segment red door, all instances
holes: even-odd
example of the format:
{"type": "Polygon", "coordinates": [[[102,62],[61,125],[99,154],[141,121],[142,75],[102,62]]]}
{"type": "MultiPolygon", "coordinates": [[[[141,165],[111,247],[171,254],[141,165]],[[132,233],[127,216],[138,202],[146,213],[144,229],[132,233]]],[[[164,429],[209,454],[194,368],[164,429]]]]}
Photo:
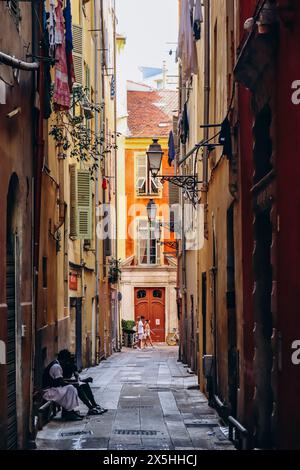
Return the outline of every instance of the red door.
{"type": "Polygon", "coordinates": [[[165,332],[165,288],[135,288],[135,319],[140,316],[143,316],[150,321],[150,327],[154,334],[152,334],[152,340],[155,342],[165,342],[166,335],[165,332]]]}

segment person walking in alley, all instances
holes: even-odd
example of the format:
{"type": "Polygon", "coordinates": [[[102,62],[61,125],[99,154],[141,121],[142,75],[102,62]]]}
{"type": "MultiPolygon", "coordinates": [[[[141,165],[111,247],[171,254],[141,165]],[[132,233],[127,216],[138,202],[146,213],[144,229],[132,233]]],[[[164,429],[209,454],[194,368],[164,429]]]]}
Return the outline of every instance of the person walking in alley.
{"type": "Polygon", "coordinates": [[[51,362],[44,371],[42,380],[44,393],[43,394],[43,398],[48,401],[52,401],[62,407],[62,418],[69,421],[79,421],[84,418],[75,411],[79,406],[78,390],[74,386],[67,383],[63,377],[63,370],[59,358],[51,362]]]}
{"type": "Polygon", "coordinates": [[[145,334],[145,340],[144,347],[148,347],[147,346],[150,342],[151,347],[154,349],[153,343],[152,342],[151,333],[155,334],[152,332],[150,325],[150,320],[146,319],[145,322],[144,328],[145,334]]]}
{"type": "Polygon", "coordinates": [[[145,317],[143,316],[139,317],[137,317],[136,325],[135,328],[137,332],[137,338],[131,347],[136,348],[139,350],[143,349],[144,331],[144,323],[145,317]]]}
{"type": "Polygon", "coordinates": [[[144,327],[144,323],[145,317],[143,316],[141,316],[139,321],[138,324],[138,349],[144,349],[144,333],[145,335],[144,327]]]}
{"type": "Polygon", "coordinates": [[[77,390],[79,399],[88,407],[88,415],[99,415],[104,413],[109,411],[96,403],[93,393],[89,384],[94,380],[91,377],[83,379],[80,378],[77,366],[75,362],[74,356],[66,349],[59,352],[58,357],[62,367],[64,380],[74,386],[77,390]]]}

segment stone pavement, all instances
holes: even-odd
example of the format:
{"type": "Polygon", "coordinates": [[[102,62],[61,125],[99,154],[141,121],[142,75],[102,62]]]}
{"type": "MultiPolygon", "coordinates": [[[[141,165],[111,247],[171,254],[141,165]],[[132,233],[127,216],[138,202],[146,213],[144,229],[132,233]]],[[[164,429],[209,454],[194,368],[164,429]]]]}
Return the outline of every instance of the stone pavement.
{"type": "MultiPolygon", "coordinates": [[[[97,401],[109,410],[105,415],[86,417],[82,422],[62,422],[59,415],[39,432],[37,438],[37,449],[72,450],[88,449],[99,450],[175,450],[234,449],[226,437],[226,429],[220,428],[218,416],[214,410],[208,406],[206,398],[197,388],[197,377],[188,373],[187,368],[177,361],[178,348],[158,344],[154,350],[138,351],[125,348],[97,366],[84,371],[81,376],[93,376],[92,390],[97,401]]],[[[87,408],[82,404],[81,413],[86,414],[87,408]]]]}

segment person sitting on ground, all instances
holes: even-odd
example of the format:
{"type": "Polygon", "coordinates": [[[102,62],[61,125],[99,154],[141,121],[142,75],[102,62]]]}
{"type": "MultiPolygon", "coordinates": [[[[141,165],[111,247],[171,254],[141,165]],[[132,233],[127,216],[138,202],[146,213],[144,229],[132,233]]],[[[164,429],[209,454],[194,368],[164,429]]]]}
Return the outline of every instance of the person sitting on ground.
{"type": "Polygon", "coordinates": [[[44,392],[43,397],[45,400],[54,402],[58,405],[62,407],[62,419],[72,421],[78,421],[84,419],[78,412],[74,411],[79,407],[79,402],[77,389],[72,385],[68,384],[63,377],[63,370],[59,358],[51,362],[44,371],[42,380],[44,392]]]}
{"type": "Polygon", "coordinates": [[[96,403],[93,393],[89,384],[93,382],[93,379],[90,377],[84,379],[80,378],[77,366],[74,357],[69,350],[65,349],[60,351],[58,355],[59,360],[62,364],[63,374],[64,380],[73,385],[77,389],[78,395],[80,399],[88,408],[88,415],[99,415],[109,411],[100,405],[96,403]]]}

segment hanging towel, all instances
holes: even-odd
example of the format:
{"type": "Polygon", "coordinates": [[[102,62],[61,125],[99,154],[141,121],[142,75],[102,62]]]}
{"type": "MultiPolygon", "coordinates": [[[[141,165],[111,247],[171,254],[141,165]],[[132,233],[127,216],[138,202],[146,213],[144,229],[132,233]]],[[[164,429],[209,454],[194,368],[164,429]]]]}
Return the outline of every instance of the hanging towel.
{"type": "Polygon", "coordinates": [[[55,22],[56,24],[55,17],[55,0],[50,0],[49,22],[49,53],[50,57],[54,57],[55,53],[55,22]]]}
{"type": "Polygon", "coordinates": [[[175,149],[175,145],[173,131],[171,130],[169,134],[168,149],[168,160],[169,166],[172,166],[172,162],[174,161],[176,153],[175,149]]]}
{"type": "Polygon", "coordinates": [[[75,81],[75,75],[73,59],[73,45],[72,24],[71,1],[72,0],[67,0],[66,6],[64,10],[65,28],[66,55],[67,59],[68,77],[69,90],[72,92],[73,85],[75,81]]]}
{"type": "Polygon", "coordinates": [[[193,35],[193,31],[191,19],[190,0],[182,0],[181,3],[180,21],[179,30],[178,40],[177,59],[181,60],[183,80],[188,80],[192,74],[198,74],[198,63],[196,45],[193,35]]]}
{"type": "Polygon", "coordinates": [[[196,41],[201,39],[201,30],[203,21],[203,17],[202,4],[201,0],[196,0],[194,8],[193,23],[193,25],[194,37],[196,41]]]}
{"type": "Polygon", "coordinates": [[[64,109],[68,110],[70,107],[70,91],[68,81],[68,70],[66,52],[65,38],[64,29],[64,20],[62,8],[63,0],[58,0],[57,6],[55,10],[56,21],[55,40],[55,57],[56,61],[55,70],[55,77],[54,92],[53,101],[55,105],[56,109],[64,109]]]}
{"type": "Polygon", "coordinates": [[[228,118],[226,117],[222,124],[221,128],[221,132],[219,138],[219,143],[223,145],[223,155],[228,156],[226,157],[230,159],[232,156],[232,147],[231,132],[231,128],[230,123],[228,118]]]}

